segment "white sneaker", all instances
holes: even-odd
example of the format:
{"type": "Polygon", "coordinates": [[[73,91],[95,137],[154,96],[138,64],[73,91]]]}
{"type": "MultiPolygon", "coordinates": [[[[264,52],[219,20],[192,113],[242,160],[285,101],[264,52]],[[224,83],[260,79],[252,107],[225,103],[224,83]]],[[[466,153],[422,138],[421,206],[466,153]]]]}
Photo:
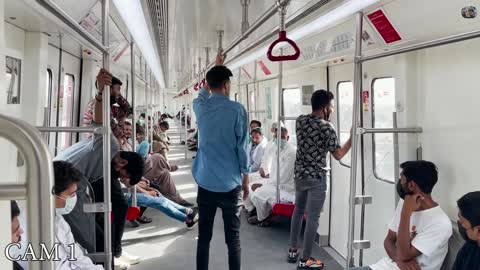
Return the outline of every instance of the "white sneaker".
{"type": "Polygon", "coordinates": [[[119,260],[130,265],[135,265],[141,262],[140,257],[136,256],[134,256],[130,255],[123,251],[121,257],[120,255],[119,260]]]}
{"type": "Polygon", "coordinates": [[[124,270],[128,269],[130,265],[121,260],[119,259],[121,258],[114,258],[114,269],[117,270],[124,270]]]}

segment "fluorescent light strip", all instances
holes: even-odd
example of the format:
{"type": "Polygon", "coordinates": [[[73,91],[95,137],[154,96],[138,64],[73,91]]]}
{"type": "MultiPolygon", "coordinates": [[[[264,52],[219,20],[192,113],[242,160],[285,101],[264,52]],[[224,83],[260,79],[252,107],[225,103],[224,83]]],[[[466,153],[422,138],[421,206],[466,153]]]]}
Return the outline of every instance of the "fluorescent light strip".
{"type": "MultiPolygon", "coordinates": [[[[345,3],[331,11],[319,17],[313,21],[301,27],[288,32],[287,35],[291,40],[297,41],[313,33],[318,33],[346,18],[367,7],[381,0],[352,0],[345,3]]],[[[236,61],[228,67],[233,70],[256,60],[257,59],[266,55],[269,45],[268,45],[261,48],[249,55],[236,61]]],[[[280,43],[276,48],[281,48],[288,45],[285,43],[280,43]]]]}
{"type": "Polygon", "coordinates": [[[154,76],[160,84],[160,88],[165,88],[165,80],[163,74],[161,65],[153,45],[153,41],[148,30],[140,0],[113,0],[114,3],[120,15],[127,26],[148,65],[150,68],[154,76]]]}

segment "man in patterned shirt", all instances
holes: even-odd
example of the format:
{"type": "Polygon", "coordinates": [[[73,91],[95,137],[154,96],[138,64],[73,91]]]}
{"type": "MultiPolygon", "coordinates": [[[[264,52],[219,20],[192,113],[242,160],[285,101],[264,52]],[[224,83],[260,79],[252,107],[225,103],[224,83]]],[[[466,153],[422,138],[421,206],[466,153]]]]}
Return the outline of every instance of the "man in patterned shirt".
{"type": "Polygon", "coordinates": [[[344,157],[351,148],[351,136],[348,140],[342,147],[339,144],[337,134],[332,124],[329,122],[331,113],[334,111],[334,97],[332,93],[324,90],[316,90],[311,97],[312,113],[308,115],[301,115],[296,119],[297,151],[295,165],[295,170],[296,206],[291,220],[290,247],[288,254],[288,262],[292,263],[296,263],[299,257],[298,246],[302,224],[303,217],[306,209],[307,219],[303,244],[303,255],[299,260],[297,269],[323,269],[323,263],[319,260],[314,259],[311,254],[315,237],[319,224],[320,213],[324,203],[326,195],[327,157],[329,151],[337,161],[344,157]]]}

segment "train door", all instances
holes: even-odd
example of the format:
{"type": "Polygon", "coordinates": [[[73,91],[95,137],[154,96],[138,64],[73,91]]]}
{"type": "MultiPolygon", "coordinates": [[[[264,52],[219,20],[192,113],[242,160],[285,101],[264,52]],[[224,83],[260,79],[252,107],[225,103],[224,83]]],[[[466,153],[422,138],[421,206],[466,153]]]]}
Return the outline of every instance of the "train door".
{"type": "MultiPolygon", "coordinates": [[[[80,59],[64,51],[50,45],[49,50],[49,69],[52,73],[52,77],[56,76],[56,80],[52,80],[52,86],[50,95],[49,93],[51,108],[49,126],[55,126],[70,127],[79,125],[79,113],[84,110],[79,108],[80,88],[80,59]]],[[[52,155],[56,155],[77,141],[76,135],[69,133],[60,133],[56,134],[52,133],[50,136],[49,143],[52,155]]]]}
{"type": "MultiPolygon", "coordinates": [[[[347,257],[348,217],[348,192],[350,184],[350,155],[348,154],[339,162],[331,161],[331,188],[330,186],[331,197],[330,212],[331,212],[329,240],[330,246],[344,258],[347,257]]],[[[334,94],[336,103],[335,113],[332,118],[332,122],[339,134],[340,144],[343,144],[348,139],[352,122],[353,94],[353,64],[343,64],[335,66],[329,68],[329,89],[334,94]]]]}

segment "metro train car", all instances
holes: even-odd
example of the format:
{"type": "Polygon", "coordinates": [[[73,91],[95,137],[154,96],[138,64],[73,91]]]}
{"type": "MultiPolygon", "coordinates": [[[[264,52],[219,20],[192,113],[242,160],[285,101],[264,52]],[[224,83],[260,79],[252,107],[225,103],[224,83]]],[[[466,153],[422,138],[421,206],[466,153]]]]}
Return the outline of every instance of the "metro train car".
{"type": "Polygon", "coordinates": [[[39,0],[0,0],[0,72],[6,75],[0,78],[0,214],[1,269],[49,270],[78,269],[210,269],[250,270],[262,269],[453,270],[480,269],[480,182],[475,170],[480,148],[480,112],[477,76],[480,71],[480,36],[479,1],[469,0],[39,0]]]}

